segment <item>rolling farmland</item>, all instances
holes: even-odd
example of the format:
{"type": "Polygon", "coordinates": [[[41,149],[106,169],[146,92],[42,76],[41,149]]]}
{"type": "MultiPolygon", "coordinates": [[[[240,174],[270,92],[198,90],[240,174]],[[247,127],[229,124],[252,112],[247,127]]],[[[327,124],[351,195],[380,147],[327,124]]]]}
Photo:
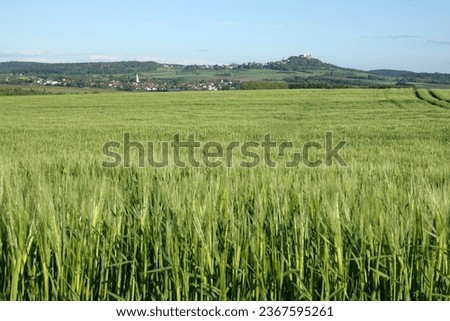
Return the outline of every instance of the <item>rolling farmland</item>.
{"type": "MultiPolygon", "coordinates": [[[[450,300],[450,91],[417,89],[343,89],[339,90],[301,90],[99,94],[48,96],[0,97],[0,300],[450,300]],[[224,146],[232,142],[263,142],[267,133],[276,142],[291,142],[293,147],[284,154],[274,153],[275,167],[267,166],[261,147],[252,149],[261,162],[251,168],[238,165],[249,158],[233,150],[233,166],[175,165],[170,155],[169,165],[164,167],[140,166],[136,149],[132,154],[130,166],[105,167],[101,164],[108,160],[102,149],[107,141],[123,142],[125,132],[136,142],[154,142],[158,160],[162,152],[161,142],[171,141],[176,133],[185,141],[192,133],[200,143],[215,142],[224,146]],[[332,165],[305,166],[304,161],[289,169],[283,164],[308,142],[324,144],[327,132],[332,133],[334,142],[347,141],[341,152],[347,167],[333,160],[332,165]]],[[[318,148],[310,159],[324,159],[324,150],[318,148]]],[[[204,152],[197,150],[194,157],[203,160],[204,152]]],[[[188,159],[184,149],[181,156],[188,159]]]]}

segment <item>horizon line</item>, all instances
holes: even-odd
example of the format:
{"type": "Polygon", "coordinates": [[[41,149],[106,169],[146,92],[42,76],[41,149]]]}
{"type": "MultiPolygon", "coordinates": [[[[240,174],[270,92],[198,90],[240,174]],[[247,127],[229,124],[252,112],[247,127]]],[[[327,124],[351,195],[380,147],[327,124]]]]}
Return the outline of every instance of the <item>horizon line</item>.
{"type": "MultiPolygon", "coordinates": [[[[279,62],[288,59],[292,57],[296,57],[307,56],[304,54],[297,56],[293,55],[287,58],[284,58],[279,60],[262,62],[251,61],[240,63],[233,62],[231,63],[192,63],[160,62],[156,60],[131,59],[129,60],[114,60],[100,61],[102,60],[94,61],[75,61],[57,62],[53,62],[33,60],[14,60],[0,61],[0,64],[9,63],[31,63],[51,65],[78,64],[100,64],[132,62],[149,63],[155,63],[160,65],[179,66],[214,66],[216,65],[221,66],[240,65],[249,63],[266,64],[272,62],[279,62]]],[[[316,57],[312,56],[313,59],[317,59],[323,63],[332,65],[339,68],[346,69],[352,69],[357,71],[361,71],[368,72],[382,70],[402,72],[417,73],[440,74],[450,74],[450,72],[422,71],[416,71],[404,69],[388,68],[364,69],[360,69],[353,67],[345,67],[341,66],[331,63],[325,62],[316,57]]]]}

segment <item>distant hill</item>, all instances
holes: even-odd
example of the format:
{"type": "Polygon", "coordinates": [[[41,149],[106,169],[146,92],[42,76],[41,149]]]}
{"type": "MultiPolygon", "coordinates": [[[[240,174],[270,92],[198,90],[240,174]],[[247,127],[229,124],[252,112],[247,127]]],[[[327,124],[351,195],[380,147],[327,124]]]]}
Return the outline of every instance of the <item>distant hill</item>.
{"type": "Polygon", "coordinates": [[[421,82],[433,84],[450,84],[450,74],[442,73],[420,73],[400,70],[380,69],[381,70],[376,70],[368,71],[372,74],[378,75],[384,77],[388,77],[401,78],[401,81],[410,82],[421,82]]]}
{"type": "Polygon", "coordinates": [[[436,73],[417,73],[409,71],[384,69],[367,71],[345,68],[324,62],[309,55],[299,55],[276,61],[263,63],[259,62],[252,62],[240,64],[220,65],[189,65],[163,64],[152,61],[145,62],[133,61],[110,62],[74,63],[1,62],[0,63],[0,84],[17,84],[34,83],[39,78],[62,81],[63,78],[73,78],[71,85],[97,87],[108,86],[113,81],[118,80],[128,88],[135,78],[135,74],[139,74],[141,81],[158,84],[172,84],[172,88],[191,88],[191,83],[218,82],[227,82],[234,84],[249,81],[282,81],[287,83],[290,88],[332,88],[365,87],[433,87],[439,86],[443,88],[450,87],[450,74],[436,73]]]}
{"type": "MultiPolygon", "coordinates": [[[[13,74],[24,74],[34,76],[63,75],[102,75],[140,73],[152,72],[163,66],[163,64],[151,61],[147,62],[132,61],[116,62],[69,63],[48,63],[26,62],[14,61],[12,62],[0,62],[0,73],[4,74],[8,73],[13,74]]],[[[320,60],[307,55],[294,56],[280,61],[262,63],[257,63],[253,62],[235,65],[235,69],[241,70],[246,69],[265,69],[279,71],[289,71],[308,72],[320,70],[324,71],[343,70],[348,71],[353,69],[343,68],[320,61],[320,60]]],[[[204,66],[194,65],[173,65],[172,63],[171,67],[182,70],[195,70],[204,68],[204,66]]],[[[215,70],[219,70],[226,69],[226,67],[215,65],[215,70]]]]}
{"type": "Polygon", "coordinates": [[[161,65],[155,62],[150,62],[126,61],[124,62],[104,62],[82,63],[47,63],[25,62],[0,62],[0,73],[23,74],[33,76],[64,75],[74,76],[81,75],[98,75],[121,74],[130,74],[138,72],[150,72],[155,70],[161,65]]]}
{"type": "Polygon", "coordinates": [[[265,68],[275,70],[279,70],[304,71],[308,70],[315,69],[329,70],[339,68],[337,66],[320,61],[320,60],[307,55],[301,55],[299,56],[293,56],[287,59],[280,61],[274,62],[270,62],[264,65],[265,68]]]}
{"type": "Polygon", "coordinates": [[[414,72],[402,70],[381,69],[380,69],[378,70],[372,70],[368,71],[372,74],[375,74],[380,76],[391,77],[402,77],[406,75],[414,74],[414,72]]]}

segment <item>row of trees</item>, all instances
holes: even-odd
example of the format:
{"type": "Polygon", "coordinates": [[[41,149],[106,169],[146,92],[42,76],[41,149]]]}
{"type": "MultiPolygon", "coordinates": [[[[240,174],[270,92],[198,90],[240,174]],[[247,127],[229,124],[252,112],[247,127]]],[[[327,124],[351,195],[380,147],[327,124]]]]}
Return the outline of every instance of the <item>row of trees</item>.
{"type": "Polygon", "coordinates": [[[16,96],[35,95],[48,95],[53,93],[48,92],[44,89],[45,90],[26,89],[18,88],[0,88],[0,96],[16,96]]]}
{"type": "Polygon", "coordinates": [[[0,63],[0,73],[9,74],[23,74],[42,77],[48,77],[58,75],[76,75],[80,76],[87,75],[127,74],[132,74],[138,72],[151,72],[157,69],[160,65],[155,62],[148,62],[128,61],[126,62],[116,62],[94,63],[57,63],[53,64],[29,62],[6,62],[0,63]]]}
{"type": "Polygon", "coordinates": [[[287,82],[283,81],[249,81],[241,83],[240,89],[245,90],[255,90],[274,89],[289,89],[289,86],[287,82]]]}

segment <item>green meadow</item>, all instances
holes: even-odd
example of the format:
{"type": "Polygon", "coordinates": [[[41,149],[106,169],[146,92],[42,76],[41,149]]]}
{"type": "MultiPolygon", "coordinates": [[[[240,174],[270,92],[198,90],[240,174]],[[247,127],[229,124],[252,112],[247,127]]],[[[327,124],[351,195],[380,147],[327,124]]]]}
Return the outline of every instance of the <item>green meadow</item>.
{"type": "MultiPolygon", "coordinates": [[[[300,90],[101,94],[0,97],[0,300],[351,300],[450,300],[450,91],[418,89],[348,89],[344,90],[300,90]],[[103,168],[102,163],[111,159],[103,153],[103,144],[112,141],[123,142],[124,133],[129,133],[133,141],[154,142],[157,159],[161,157],[163,141],[171,141],[176,133],[185,141],[191,133],[202,144],[212,141],[225,145],[231,142],[262,142],[267,133],[276,142],[292,142],[293,147],[284,156],[274,151],[275,168],[264,163],[261,149],[253,149],[262,162],[253,168],[238,165],[249,158],[234,149],[232,166],[176,166],[171,158],[167,167],[139,166],[138,151],[133,149],[130,167],[103,168]],[[340,153],[347,167],[334,160],[331,166],[308,167],[302,162],[290,169],[284,164],[309,141],[324,145],[327,132],[333,132],[333,144],[347,140],[340,153]]],[[[317,148],[309,157],[319,160],[325,157],[325,150],[317,148]]],[[[198,149],[194,156],[201,161],[205,153],[198,149]]]]}

